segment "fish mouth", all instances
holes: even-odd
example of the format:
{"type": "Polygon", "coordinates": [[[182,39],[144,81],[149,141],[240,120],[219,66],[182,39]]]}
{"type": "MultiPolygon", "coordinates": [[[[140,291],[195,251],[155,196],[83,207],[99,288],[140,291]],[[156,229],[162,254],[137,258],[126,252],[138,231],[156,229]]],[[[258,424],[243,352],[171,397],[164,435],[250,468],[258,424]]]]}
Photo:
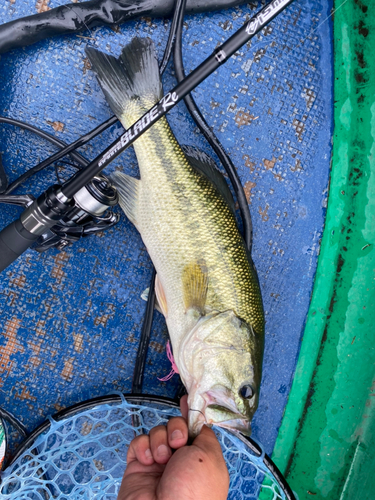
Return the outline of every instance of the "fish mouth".
{"type": "Polygon", "coordinates": [[[232,430],[238,431],[246,435],[250,435],[251,433],[250,423],[247,417],[237,411],[235,412],[230,408],[226,406],[218,405],[210,405],[206,407],[205,416],[208,424],[215,425],[232,430]]]}
{"type": "Polygon", "coordinates": [[[228,420],[224,422],[218,423],[215,424],[218,426],[227,429],[233,432],[238,432],[246,436],[250,437],[251,435],[251,428],[250,424],[248,420],[237,418],[239,419],[228,420]]]}
{"type": "Polygon", "coordinates": [[[204,424],[210,427],[214,425],[233,431],[239,432],[250,437],[251,431],[250,423],[247,417],[246,417],[237,411],[233,411],[232,404],[230,407],[217,404],[210,404],[212,405],[207,405],[203,411],[190,408],[188,417],[189,427],[189,434],[191,438],[196,437],[200,432],[204,424]]]}

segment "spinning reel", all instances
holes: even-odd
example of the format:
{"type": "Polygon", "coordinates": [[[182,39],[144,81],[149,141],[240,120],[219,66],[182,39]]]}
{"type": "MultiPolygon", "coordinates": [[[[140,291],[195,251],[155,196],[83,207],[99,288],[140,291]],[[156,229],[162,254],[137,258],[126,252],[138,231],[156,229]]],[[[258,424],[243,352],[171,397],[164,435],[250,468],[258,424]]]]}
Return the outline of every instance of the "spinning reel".
{"type": "MultiPolygon", "coordinates": [[[[101,174],[96,176],[91,180],[75,194],[71,202],[71,206],[64,216],[51,227],[46,226],[31,248],[39,252],[43,252],[51,248],[56,248],[60,250],[84,237],[101,232],[114,226],[119,220],[120,216],[111,210],[118,202],[118,193],[107,177],[101,174]]],[[[45,192],[45,198],[36,200],[33,195],[0,195],[0,203],[18,205],[30,210],[28,216],[23,218],[23,222],[36,218],[41,222],[40,209],[42,205],[52,209],[52,205],[59,203],[60,186],[54,185],[45,192]],[[30,211],[32,204],[34,208],[30,211]]],[[[47,219],[51,218],[45,209],[42,216],[47,219]]]]}

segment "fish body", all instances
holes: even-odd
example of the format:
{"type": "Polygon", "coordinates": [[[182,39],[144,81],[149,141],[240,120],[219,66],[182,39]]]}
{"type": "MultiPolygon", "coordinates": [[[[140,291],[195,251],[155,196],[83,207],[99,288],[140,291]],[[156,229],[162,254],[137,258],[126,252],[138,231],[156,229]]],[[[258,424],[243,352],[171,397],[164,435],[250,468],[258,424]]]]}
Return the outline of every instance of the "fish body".
{"type": "MultiPolygon", "coordinates": [[[[159,305],[165,317],[177,367],[189,395],[189,429],[192,436],[198,434],[203,424],[216,424],[250,434],[250,421],[258,403],[264,340],[264,318],[259,284],[253,264],[236,224],[233,199],[225,180],[207,155],[192,148],[180,147],[164,116],[133,143],[142,179],[138,180],[116,171],[113,177],[123,210],[140,232],[157,272],[156,292],[159,305]]],[[[128,128],[155,104],[163,95],[156,56],[151,40],[135,38],[123,51],[119,60],[88,48],[87,53],[109,104],[124,126],[128,128]]]]}

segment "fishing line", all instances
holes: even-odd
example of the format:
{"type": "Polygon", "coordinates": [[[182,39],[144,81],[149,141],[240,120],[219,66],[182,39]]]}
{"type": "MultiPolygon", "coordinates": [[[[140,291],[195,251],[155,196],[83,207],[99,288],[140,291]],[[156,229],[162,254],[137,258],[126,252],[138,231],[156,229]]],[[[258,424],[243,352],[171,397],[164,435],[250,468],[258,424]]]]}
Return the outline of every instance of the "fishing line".
{"type": "MultiPolygon", "coordinates": [[[[332,11],[316,28],[312,28],[308,33],[296,46],[292,47],[287,47],[280,49],[280,54],[286,53],[286,61],[292,55],[294,51],[304,44],[307,39],[313,34],[337,12],[348,0],[344,0],[337,8],[331,9],[332,11]]],[[[259,41],[256,45],[250,47],[252,51],[259,48],[264,47],[268,47],[274,40],[274,38],[270,40],[259,41]]],[[[274,62],[276,60],[276,56],[272,57],[266,53],[261,56],[267,58],[274,62]]],[[[300,63],[306,62],[306,58],[305,60],[300,63]]]]}
{"type": "Polygon", "coordinates": [[[70,166],[76,169],[80,169],[80,167],[79,166],[67,161],[60,160],[56,166],[62,165],[61,164],[70,166]]]}
{"type": "Polygon", "coordinates": [[[94,35],[90,28],[88,26],[85,21],[75,10],[71,4],[66,4],[65,6],[67,7],[79,18],[90,33],[91,35],[91,39],[95,41],[96,40],[94,35]]]}
{"type": "MultiPolygon", "coordinates": [[[[2,255],[0,270],[4,269],[36,241],[42,233],[54,226],[72,207],[72,197],[87,184],[111,161],[129,146],[158,119],[163,116],[183,98],[187,96],[191,91],[218,68],[241,47],[262,30],[265,26],[294,0],[274,0],[261,9],[235,33],[221,45],[207,58],[173,89],[169,92],[152,108],[85,168],[64,183],[61,189],[57,189],[52,186],[25,210],[19,219],[12,223],[0,232],[0,244],[2,255]]],[[[250,224],[246,234],[247,244],[251,247],[251,221],[247,206],[248,219],[250,224]]],[[[241,195],[246,199],[240,182],[237,178],[239,184],[238,193],[238,200],[241,195]]],[[[175,34],[171,30],[170,35],[172,41],[175,34]]],[[[179,16],[180,12],[176,9],[175,15],[179,16]]],[[[178,22],[172,23],[177,28],[178,22]]],[[[218,151],[221,151],[219,142],[218,151]]],[[[208,129],[207,125],[203,122],[204,126],[208,129]]]]}
{"type": "Polygon", "coordinates": [[[59,184],[61,185],[62,184],[60,178],[58,171],[58,165],[55,164],[54,168],[58,183],[59,184]]]}
{"type": "Polygon", "coordinates": [[[189,413],[191,411],[202,413],[201,414],[205,417],[204,413],[202,411],[195,409],[190,408],[189,410],[188,408],[189,413]]]}
{"type": "Polygon", "coordinates": [[[60,175],[58,171],[59,167],[60,167],[63,165],[71,166],[72,167],[76,169],[77,169],[81,168],[72,163],[64,161],[59,161],[59,164],[55,164],[54,167],[55,172],[57,180],[60,185],[62,184],[62,182],[60,178],[60,175]]]}
{"type": "Polygon", "coordinates": [[[326,21],[336,13],[348,0],[344,0],[337,8],[333,8],[331,13],[314,29],[309,34],[303,41],[304,42],[308,37],[311,34],[318,30],[319,27],[323,25],[326,21]]]}

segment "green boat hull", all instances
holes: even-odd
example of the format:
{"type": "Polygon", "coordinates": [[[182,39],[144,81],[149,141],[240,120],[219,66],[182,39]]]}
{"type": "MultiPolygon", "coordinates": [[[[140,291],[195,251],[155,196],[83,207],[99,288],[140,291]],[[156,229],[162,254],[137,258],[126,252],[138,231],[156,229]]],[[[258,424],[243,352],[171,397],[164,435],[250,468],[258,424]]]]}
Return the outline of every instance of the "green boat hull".
{"type": "Polygon", "coordinates": [[[300,499],[365,500],[375,498],[375,381],[375,334],[375,57],[375,20],[373,0],[335,1],[334,26],[335,69],[334,98],[334,116],[335,122],[332,166],[327,215],[315,283],[299,358],[291,391],[274,451],[273,458],[300,499]]]}

